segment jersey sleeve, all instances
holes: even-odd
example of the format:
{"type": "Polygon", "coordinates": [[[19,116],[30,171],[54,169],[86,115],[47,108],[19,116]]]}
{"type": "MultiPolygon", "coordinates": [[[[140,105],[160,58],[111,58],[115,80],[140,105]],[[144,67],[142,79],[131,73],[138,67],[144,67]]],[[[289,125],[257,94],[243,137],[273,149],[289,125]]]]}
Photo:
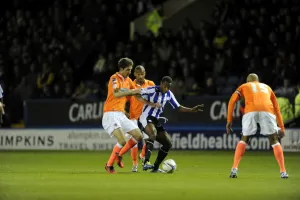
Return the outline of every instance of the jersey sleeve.
{"type": "Polygon", "coordinates": [[[117,78],[113,76],[114,77],[111,77],[109,84],[110,88],[111,86],[113,90],[118,89],[120,89],[120,84],[117,78]]]}
{"type": "Polygon", "coordinates": [[[238,87],[235,92],[236,93],[241,97],[243,96],[243,86],[245,85],[242,85],[238,87]]]}
{"type": "Polygon", "coordinates": [[[149,84],[147,85],[151,86],[155,86],[155,83],[153,81],[149,81],[149,84]]]}
{"type": "Polygon", "coordinates": [[[141,88],[141,94],[142,96],[146,95],[150,95],[155,93],[156,91],[156,87],[155,86],[151,86],[153,87],[141,88]]]}
{"type": "Polygon", "coordinates": [[[229,101],[228,106],[227,113],[228,111],[227,116],[227,122],[232,122],[233,118],[233,113],[234,107],[236,103],[239,99],[239,98],[243,96],[242,89],[242,84],[241,87],[240,85],[232,95],[229,101]]]}
{"type": "Polygon", "coordinates": [[[170,97],[169,104],[174,108],[172,109],[176,109],[180,107],[180,105],[174,95],[171,91],[169,91],[170,93],[170,97]]]}
{"type": "Polygon", "coordinates": [[[271,91],[271,98],[270,96],[273,106],[274,106],[274,110],[276,117],[277,122],[279,127],[280,127],[283,132],[284,130],[284,125],[282,117],[280,110],[280,109],[276,96],[272,90],[271,91]]]}

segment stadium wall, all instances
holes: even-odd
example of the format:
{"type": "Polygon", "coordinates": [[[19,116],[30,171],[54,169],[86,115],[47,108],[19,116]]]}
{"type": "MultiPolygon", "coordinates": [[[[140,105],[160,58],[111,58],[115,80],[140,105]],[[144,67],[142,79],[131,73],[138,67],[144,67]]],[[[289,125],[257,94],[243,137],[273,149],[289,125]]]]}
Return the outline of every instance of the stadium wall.
{"type": "MultiPolygon", "coordinates": [[[[102,114],[104,101],[98,101],[78,100],[74,101],[70,100],[55,100],[47,99],[45,100],[27,100],[24,104],[24,109],[25,127],[30,128],[59,127],[87,127],[102,128],[101,125],[102,114]]],[[[197,113],[180,113],[174,110],[167,104],[164,111],[164,116],[169,119],[167,125],[174,126],[190,126],[199,130],[206,129],[211,126],[215,128],[217,126],[223,129],[226,123],[227,108],[229,99],[229,96],[217,96],[213,97],[187,97],[184,99],[178,99],[181,104],[187,106],[193,106],[199,104],[204,104],[204,111],[197,113]]],[[[240,111],[241,103],[238,101],[234,111],[234,124],[238,126],[240,125],[241,117],[242,115],[240,111]]]]}

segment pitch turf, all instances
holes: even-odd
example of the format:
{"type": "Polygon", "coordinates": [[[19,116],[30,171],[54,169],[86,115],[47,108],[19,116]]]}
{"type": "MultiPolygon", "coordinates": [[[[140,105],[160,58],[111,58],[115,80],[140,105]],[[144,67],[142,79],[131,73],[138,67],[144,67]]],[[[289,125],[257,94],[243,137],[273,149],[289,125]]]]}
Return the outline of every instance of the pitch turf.
{"type": "Polygon", "coordinates": [[[100,200],[132,200],[136,199],[147,200],[171,199],[176,200],[190,200],[203,199],[207,200],[220,199],[256,200],[260,199],[269,200],[300,200],[300,155],[295,153],[285,153],[285,160],[290,178],[286,180],[280,179],[277,164],[271,152],[246,152],[241,164],[238,179],[228,179],[233,152],[209,151],[172,151],[168,158],[172,158],[178,163],[178,170],[173,174],[152,174],[141,171],[137,173],[131,173],[131,162],[128,154],[124,159],[125,165],[124,169],[115,168],[120,173],[113,175],[107,174],[103,168],[110,152],[0,152],[0,200],[100,200]]]}

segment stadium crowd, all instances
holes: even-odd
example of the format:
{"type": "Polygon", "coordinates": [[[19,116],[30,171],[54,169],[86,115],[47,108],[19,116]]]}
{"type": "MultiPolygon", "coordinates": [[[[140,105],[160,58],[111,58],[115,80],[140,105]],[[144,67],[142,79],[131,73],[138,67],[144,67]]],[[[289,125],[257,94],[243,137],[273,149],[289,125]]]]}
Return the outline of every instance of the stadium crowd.
{"type": "Polygon", "coordinates": [[[75,0],[57,1],[15,0],[10,2],[10,6],[1,6],[0,21],[0,80],[9,102],[13,104],[15,109],[20,109],[23,100],[30,98],[105,98],[107,80],[109,76],[115,72],[118,59],[125,56],[133,59],[136,64],[145,65],[147,72],[147,78],[158,83],[162,75],[169,75],[174,78],[173,90],[176,95],[215,95],[230,94],[238,84],[244,81],[245,75],[252,71],[260,75],[262,81],[273,87],[279,95],[295,95],[299,92],[295,89],[300,72],[299,64],[300,50],[300,2],[296,0],[274,0],[270,1],[256,0],[249,0],[226,2],[218,1],[212,14],[212,22],[200,21],[196,27],[187,19],[176,31],[161,29],[158,38],[149,31],[147,35],[141,35],[135,33],[133,41],[129,41],[129,22],[158,5],[162,1],[154,0],[138,0],[130,1],[120,0],[115,2],[107,0],[93,0],[83,1],[75,0]]]}

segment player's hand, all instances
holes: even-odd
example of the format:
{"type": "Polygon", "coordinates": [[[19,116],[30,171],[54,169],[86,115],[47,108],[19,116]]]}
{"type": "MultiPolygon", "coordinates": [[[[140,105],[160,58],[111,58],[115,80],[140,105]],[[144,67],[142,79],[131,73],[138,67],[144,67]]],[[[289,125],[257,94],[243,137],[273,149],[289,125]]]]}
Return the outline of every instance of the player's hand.
{"type": "Polygon", "coordinates": [[[226,130],[227,134],[229,134],[233,133],[232,126],[232,122],[227,122],[226,126],[226,130]]]}
{"type": "Polygon", "coordinates": [[[198,112],[203,111],[203,109],[204,105],[202,104],[200,105],[198,105],[192,108],[193,113],[194,112],[198,112]]]}
{"type": "Polygon", "coordinates": [[[280,139],[284,137],[285,135],[284,131],[280,130],[278,130],[278,136],[280,139]]]}

